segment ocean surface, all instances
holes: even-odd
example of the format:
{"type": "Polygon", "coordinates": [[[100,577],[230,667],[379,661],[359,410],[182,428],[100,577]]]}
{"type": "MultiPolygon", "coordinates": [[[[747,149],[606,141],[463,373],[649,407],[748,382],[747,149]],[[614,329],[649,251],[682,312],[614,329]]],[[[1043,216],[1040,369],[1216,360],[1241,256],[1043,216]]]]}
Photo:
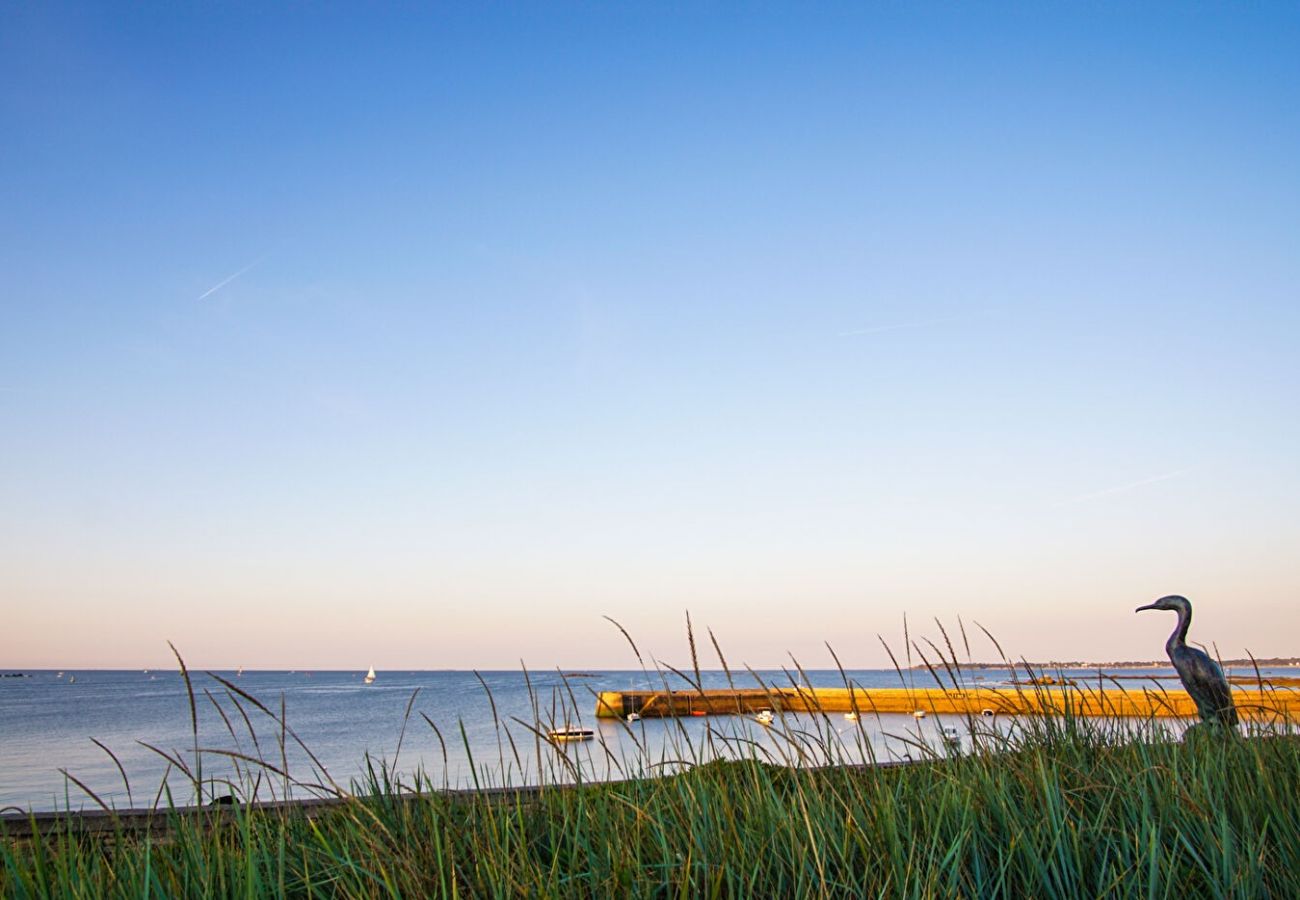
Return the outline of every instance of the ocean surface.
{"type": "MultiPolygon", "coordinates": [[[[939,729],[947,724],[966,732],[964,717],[864,716],[856,725],[837,716],[786,715],[771,729],[743,717],[722,716],[688,719],[645,719],[631,724],[594,717],[597,691],[688,687],[681,679],[637,670],[578,673],[499,671],[381,671],[370,686],[357,671],[264,671],[192,673],[204,801],[236,790],[261,799],[313,796],[312,784],[332,782],[345,789],[370,766],[388,765],[407,785],[418,771],[435,787],[463,787],[622,777],[674,770],[682,760],[757,752],[781,761],[827,743],[842,745],[841,760],[900,759],[922,752],[919,745],[942,746],[939,729]],[[596,739],[556,749],[534,733],[562,726],[593,727],[596,739]],[[252,765],[244,757],[259,758],[271,766],[252,765]]],[[[87,791],[116,808],[153,806],[165,789],[177,804],[195,802],[193,781],[179,766],[198,776],[189,695],[178,671],[26,671],[23,677],[0,677],[0,806],[8,811],[96,808],[87,791]]],[[[757,687],[756,675],[772,686],[789,686],[793,679],[816,686],[843,687],[845,676],[863,687],[936,686],[929,672],[877,670],[733,673],[736,688],[757,687]]],[[[962,677],[972,687],[1007,683],[1006,670],[971,670],[962,677]]],[[[727,688],[726,673],[702,672],[703,687],[727,688]]],[[[1109,671],[1141,679],[1172,675],[1172,670],[1109,671]]],[[[1071,671],[1069,676],[1089,684],[1087,672],[1071,671]]],[[[1130,680],[1124,684],[1136,688],[1156,681],[1130,680]]]]}

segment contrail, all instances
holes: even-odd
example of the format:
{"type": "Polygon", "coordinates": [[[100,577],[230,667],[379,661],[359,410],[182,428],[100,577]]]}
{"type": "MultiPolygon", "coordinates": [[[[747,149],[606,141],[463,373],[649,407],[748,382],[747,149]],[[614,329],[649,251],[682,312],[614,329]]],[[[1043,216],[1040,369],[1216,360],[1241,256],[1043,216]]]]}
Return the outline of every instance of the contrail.
{"type": "Polygon", "coordinates": [[[1153,476],[1133,482],[1107,488],[1077,496],[1061,502],[1055,505],[1059,506],[1083,502],[1114,494],[1123,492],[1143,486],[1179,477],[1191,472],[1196,466],[1190,466],[1175,471],[1153,476]]]}
{"type": "Polygon", "coordinates": [[[196,301],[201,301],[212,295],[256,266],[266,258],[263,255],[246,266],[225,278],[201,294],[196,301]]]}
{"type": "Polygon", "coordinates": [[[990,314],[991,310],[982,310],[977,312],[940,318],[899,323],[871,327],[840,332],[838,336],[852,336],[872,334],[896,330],[925,327],[982,318],[990,314]]]}

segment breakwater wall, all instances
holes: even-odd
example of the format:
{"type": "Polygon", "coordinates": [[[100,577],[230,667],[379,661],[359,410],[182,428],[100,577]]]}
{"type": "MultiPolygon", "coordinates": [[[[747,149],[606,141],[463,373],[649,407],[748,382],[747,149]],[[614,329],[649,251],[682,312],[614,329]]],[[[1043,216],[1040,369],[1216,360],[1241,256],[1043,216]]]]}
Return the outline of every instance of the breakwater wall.
{"type": "MultiPolygon", "coordinates": [[[[873,714],[877,713],[980,714],[1032,715],[1048,713],[1119,717],[1194,717],[1197,711],[1191,697],[1183,690],[1027,686],[1023,687],[950,689],[785,687],[765,689],[716,689],[665,691],[609,691],[598,694],[596,716],[603,718],[622,718],[634,713],[645,718],[702,715],[751,715],[765,708],[775,711],[873,714]]],[[[1250,719],[1300,718],[1300,691],[1290,688],[1257,687],[1232,691],[1240,716],[1250,719]]]]}

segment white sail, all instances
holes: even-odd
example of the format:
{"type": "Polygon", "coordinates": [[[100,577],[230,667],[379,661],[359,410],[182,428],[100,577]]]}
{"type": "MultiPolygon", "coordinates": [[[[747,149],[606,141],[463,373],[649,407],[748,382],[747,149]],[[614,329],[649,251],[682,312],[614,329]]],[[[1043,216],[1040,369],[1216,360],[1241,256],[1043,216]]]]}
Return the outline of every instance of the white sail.
{"type": "Polygon", "coordinates": [[[376,678],[376,674],[373,665],[371,665],[364,679],[364,683],[369,684],[374,682],[376,678]]]}

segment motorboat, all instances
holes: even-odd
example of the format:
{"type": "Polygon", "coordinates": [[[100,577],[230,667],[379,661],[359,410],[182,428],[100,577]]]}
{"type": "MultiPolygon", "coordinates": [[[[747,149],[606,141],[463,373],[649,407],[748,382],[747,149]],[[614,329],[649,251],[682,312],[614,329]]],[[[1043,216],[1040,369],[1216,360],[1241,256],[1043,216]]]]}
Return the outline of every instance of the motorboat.
{"type": "Polygon", "coordinates": [[[594,730],[586,728],[567,728],[555,729],[548,731],[548,738],[555,742],[566,742],[591,740],[594,736],[594,730]]]}

